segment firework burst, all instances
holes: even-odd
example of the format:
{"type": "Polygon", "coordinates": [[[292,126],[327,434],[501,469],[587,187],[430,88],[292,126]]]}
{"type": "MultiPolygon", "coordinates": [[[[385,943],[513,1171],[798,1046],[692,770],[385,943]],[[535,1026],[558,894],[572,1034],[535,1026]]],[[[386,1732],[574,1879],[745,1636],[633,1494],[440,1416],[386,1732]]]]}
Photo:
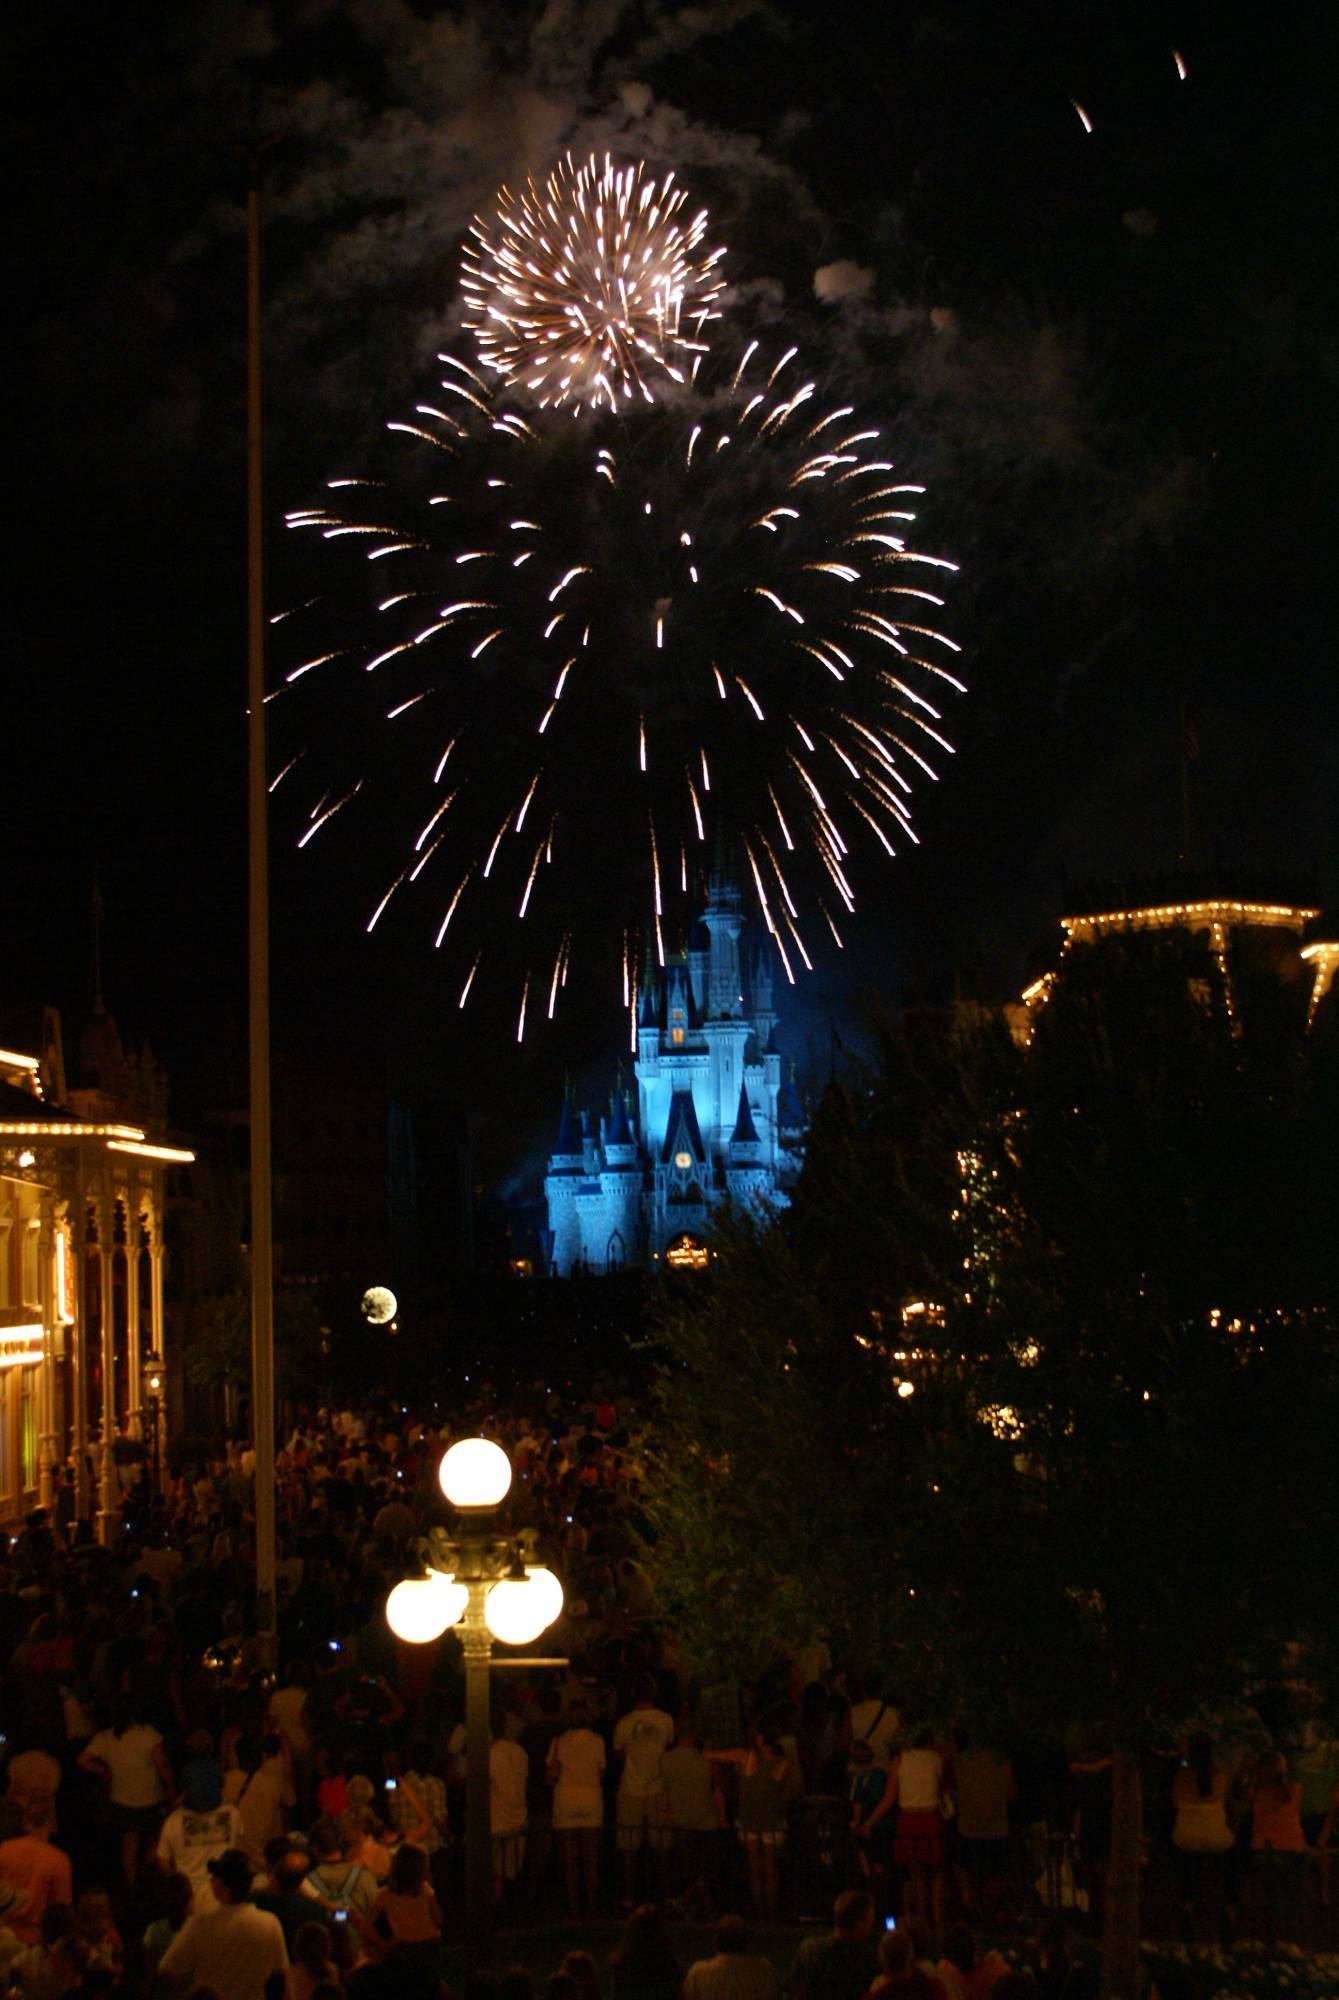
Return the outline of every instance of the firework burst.
{"type": "Polygon", "coordinates": [[[524,387],[542,406],[617,407],[620,398],[652,400],[651,381],[661,372],[681,383],[694,355],[704,351],[703,333],[723,284],[716,269],[725,251],[700,252],[707,226],[706,211],[686,216],[687,196],[669,173],[660,184],[648,178],[643,165],[618,169],[607,155],[576,167],[569,154],[538,188],[531,179],[518,199],[504,186],[492,220],[473,219],[463,256],[462,285],[467,307],[466,325],[477,337],[482,366],[508,386],[524,387]]]}
{"type": "Polygon", "coordinates": [[[413,462],[386,481],[335,481],[323,504],[290,516],[290,524],[366,556],[383,636],[365,646],[315,644],[285,677],[313,694],[365,759],[313,802],[300,838],[309,840],[364,788],[379,789],[397,826],[414,814],[402,859],[375,899],[370,929],[396,897],[418,900],[428,937],[459,954],[461,1006],[499,968],[519,1029],[555,1012],[573,966],[607,961],[631,1010],[644,941],[660,961],[683,939],[718,841],[727,844],[790,979],[822,938],[842,939],[862,871],[912,842],[912,791],[950,751],[939,703],[963,688],[949,664],[959,649],[939,628],[939,582],[955,565],[909,541],[919,487],[900,479],[874,428],[848,407],[820,404],[792,349],[769,365],[754,344],[716,388],[701,383],[681,405],[541,434],[461,362],[446,356],[440,396],[390,428],[413,462]],[[343,701],[350,693],[367,712],[354,728],[343,701]]]}

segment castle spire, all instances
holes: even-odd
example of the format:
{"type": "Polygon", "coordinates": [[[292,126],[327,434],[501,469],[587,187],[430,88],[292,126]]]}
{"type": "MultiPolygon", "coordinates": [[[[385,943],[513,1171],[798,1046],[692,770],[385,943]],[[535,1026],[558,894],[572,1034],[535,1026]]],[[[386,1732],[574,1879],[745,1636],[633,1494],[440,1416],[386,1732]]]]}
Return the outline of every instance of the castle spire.
{"type": "Polygon", "coordinates": [[[755,1127],[745,1085],[741,1083],[738,1111],[734,1130],[731,1141],[732,1146],[760,1144],[759,1136],[755,1127]]]}

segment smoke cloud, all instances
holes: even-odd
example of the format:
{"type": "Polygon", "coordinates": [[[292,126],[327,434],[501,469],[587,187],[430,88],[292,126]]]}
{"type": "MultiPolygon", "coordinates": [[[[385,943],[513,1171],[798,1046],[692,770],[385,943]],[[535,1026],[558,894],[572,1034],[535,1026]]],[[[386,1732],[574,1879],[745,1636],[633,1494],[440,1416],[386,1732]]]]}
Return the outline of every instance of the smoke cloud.
{"type": "Polygon", "coordinates": [[[874,287],[876,276],[874,270],[850,259],[841,259],[819,267],[813,274],[813,294],[824,303],[862,302],[868,298],[874,287]]]}

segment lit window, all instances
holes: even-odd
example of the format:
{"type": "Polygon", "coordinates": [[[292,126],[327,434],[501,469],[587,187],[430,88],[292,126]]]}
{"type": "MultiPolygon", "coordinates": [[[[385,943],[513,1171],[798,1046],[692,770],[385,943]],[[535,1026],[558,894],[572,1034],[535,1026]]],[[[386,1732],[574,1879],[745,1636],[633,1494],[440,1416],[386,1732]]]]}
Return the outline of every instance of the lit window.
{"type": "Polygon", "coordinates": [[[672,1043],[675,1045],[683,1045],[685,1037],[683,1028],[677,1026],[672,1029],[671,1036],[672,1043]]]}
{"type": "Polygon", "coordinates": [[[676,1153],[674,1160],[675,1167],[680,1170],[689,1170],[692,1165],[692,1158],[690,1153],[686,1151],[681,1151],[676,1153]]]}
{"type": "Polygon", "coordinates": [[[707,1246],[698,1239],[689,1235],[682,1235],[671,1242],[665,1251],[665,1260],[673,1269],[704,1269],[708,1262],[707,1246]]]}

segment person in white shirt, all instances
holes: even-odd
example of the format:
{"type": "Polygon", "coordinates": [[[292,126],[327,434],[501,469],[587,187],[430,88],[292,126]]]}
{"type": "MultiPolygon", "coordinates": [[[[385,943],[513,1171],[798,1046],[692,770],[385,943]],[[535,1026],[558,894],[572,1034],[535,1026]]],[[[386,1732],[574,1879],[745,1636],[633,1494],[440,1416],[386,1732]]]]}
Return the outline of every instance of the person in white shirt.
{"type": "Polygon", "coordinates": [[[634,1685],[634,1707],[616,1722],[612,1750],[622,1764],[617,1800],[617,1844],[623,1856],[624,1890],[628,1900],[635,1900],[638,1855],[643,1845],[650,1843],[663,1853],[665,1841],[663,1821],[664,1792],[661,1768],[663,1756],[674,1740],[674,1718],[654,1705],[655,1687],[651,1675],[641,1675],[634,1685]]]}
{"type": "Polygon", "coordinates": [[[211,1757],[201,1755],[189,1761],[183,1773],[183,1802],[163,1823],[156,1855],[165,1872],[186,1874],[193,1886],[193,1912],[200,1915],[215,1907],[214,1879],[209,1865],[224,1852],[242,1846],[242,1820],[235,1806],[222,1803],[222,1772],[211,1757]]]}
{"type": "Polygon", "coordinates": [[[114,1701],[112,1726],[95,1734],[78,1757],[79,1767],[108,1782],[113,1824],[121,1836],[121,1863],[127,1887],[134,1891],[142,1852],[158,1832],[164,1796],[172,1790],[172,1775],[160,1732],[141,1719],[130,1696],[118,1694],[114,1701]]]}
{"type": "Polygon", "coordinates": [[[563,1847],[565,1876],[570,1916],[580,1919],[584,1890],[586,1914],[595,1916],[598,1904],[598,1862],[600,1831],[603,1819],[603,1780],[606,1767],[605,1745],[601,1737],[589,1727],[586,1702],[577,1699],[569,1707],[567,1729],[554,1739],[547,1758],[547,1777],[554,1788],[553,1825],[563,1847]]]}
{"type": "Polygon", "coordinates": [[[256,1908],[251,1901],[252,1868],[241,1849],[231,1848],[207,1862],[215,1899],[215,1908],[190,1917],[173,1939],[160,1962],[160,1976],[170,1992],[179,1992],[204,1986],[224,2000],[266,2000],[266,1983],[273,1975],[286,1973],[289,1961],[282,1928],[276,1915],[256,1908]]]}
{"type": "Polygon", "coordinates": [[[496,1718],[489,1756],[490,1794],[490,1821],[493,1849],[494,1898],[500,1897],[505,1885],[516,1878],[524,1861],[528,1813],[527,1796],[529,1760],[524,1749],[507,1735],[501,1718],[496,1718]]]}
{"type": "Polygon", "coordinates": [[[241,1846],[245,1849],[256,1873],[263,1871],[266,1844],[284,1831],[284,1806],[295,1801],[278,1734],[272,1734],[263,1740],[252,1736],[239,1736],[236,1745],[237,1768],[225,1774],[222,1797],[223,1803],[237,1808],[242,1828],[241,1846]]]}

